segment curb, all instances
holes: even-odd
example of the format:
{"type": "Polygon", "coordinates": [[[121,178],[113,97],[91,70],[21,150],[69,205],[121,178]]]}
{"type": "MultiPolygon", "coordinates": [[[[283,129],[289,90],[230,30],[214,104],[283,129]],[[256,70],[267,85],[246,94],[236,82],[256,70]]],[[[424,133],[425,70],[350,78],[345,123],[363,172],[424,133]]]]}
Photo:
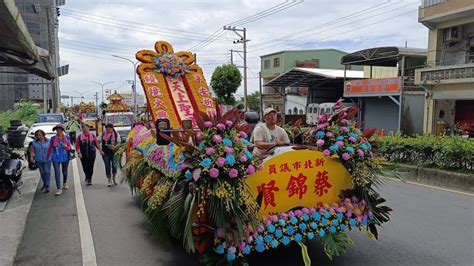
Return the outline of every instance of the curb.
{"type": "Polygon", "coordinates": [[[27,218],[34,198],[39,181],[39,177],[36,171],[32,171],[25,169],[23,173],[23,184],[20,189],[22,193],[20,196],[16,191],[8,202],[5,210],[0,213],[0,239],[0,259],[0,265],[13,265],[17,252],[17,250],[22,240],[26,225],[27,218]]]}
{"type": "Polygon", "coordinates": [[[449,188],[472,193],[474,192],[474,175],[443,170],[403,164],[396,164],[399,168],[398,170],[403,178],[407,180],[421,183],[434,186],[449,188]]]}

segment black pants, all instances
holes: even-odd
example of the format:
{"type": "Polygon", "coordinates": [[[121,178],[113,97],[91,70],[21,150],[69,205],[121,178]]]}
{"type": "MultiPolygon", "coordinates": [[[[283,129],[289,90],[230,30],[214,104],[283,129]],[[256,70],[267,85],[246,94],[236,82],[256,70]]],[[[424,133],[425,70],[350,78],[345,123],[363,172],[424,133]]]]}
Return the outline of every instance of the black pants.
{"type": "Polygon", "coordinates": [[[85,180],[87,181],[91,181],[93,174],[94,169],[94,165],[96,157],[95,156],[86,158],[85,157],[81,158],[81,161],[84,173],[85,173],[85,180]]]}

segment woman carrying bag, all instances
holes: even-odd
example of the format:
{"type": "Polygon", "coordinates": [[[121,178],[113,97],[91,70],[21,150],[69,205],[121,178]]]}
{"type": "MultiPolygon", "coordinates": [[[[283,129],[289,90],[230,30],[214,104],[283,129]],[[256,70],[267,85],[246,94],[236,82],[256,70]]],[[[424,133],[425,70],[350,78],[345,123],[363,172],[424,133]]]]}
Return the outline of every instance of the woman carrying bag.
{"type": "Polygon", "coordinates": [[[92,184],[91,180],[93,175],[95,159],[96,159],[96,149],[98,149],[102,156],[104,154],[96,136],[90,132],[90,128],[88,124],[83,124],[82,128],[83,130],[82,134],[78,136],[75,143],[77,155],[80,159],[85,176],[86,185],[90,185],[92,184]]]}
{"type": "Polygon", "coordinates": [[[61,124],[57,124],[52,130],[57,132],[56,135],[51,138],[50,144],[47,153],[48,158],[51,158],[55,174],[55,179],[57,191],[54,195],[58,196],[62,194],[61,183],[61,169],[63,176],[63,189],[67,189],[69,188],[67,183],[69,159],[71,147],[69,137],[64,134],[66,128],[61,124]]]}
{"type": "Polygon", "coordinates": [[[116,180],[117,168],[115,164],[114,157],[114,150],[116,146],[120,143],[120,135],[116,132],[112,123],[108,123],[106,126],[106,129],[101,136],[102,150],[104,152],[103,159],[105,166],[106,174],[108,181],[108,187],[113,185],[117,185],[116,180]]]}
{"type": "Polygon", "coordinates": [[[46,138],[44,131],[40,129],[35,132],[35,139],[30,147],[29,157],[30,155],[29,161],[31,162],[35,161],[39,169],[41,178],[43,183],[41,190],[44,190],[44,193],[49,193],[50,189],[51,161],[47,155],[47,152],[50,144],[50,140],[46,138]]]}

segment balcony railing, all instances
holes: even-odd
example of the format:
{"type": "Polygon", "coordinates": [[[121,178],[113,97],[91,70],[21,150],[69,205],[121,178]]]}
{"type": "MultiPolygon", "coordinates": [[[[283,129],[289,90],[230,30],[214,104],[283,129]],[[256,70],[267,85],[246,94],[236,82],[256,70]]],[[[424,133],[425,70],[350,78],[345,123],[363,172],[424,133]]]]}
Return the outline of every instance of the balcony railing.
{"type": "Polygon", "coordinates": [[[425,68],[416,70],[416,84],[444,84],[455,83],[474,82],[474,63],[469,63],[467,64],[445,66],[441,66],[429,68],[425,68]]]}
{"type": "Polygon", "coordinates": [[[436,5],[441,4],[449,1],[447,0],[422,0],[421,2],[421,6],[422,8],[436,5]]]}

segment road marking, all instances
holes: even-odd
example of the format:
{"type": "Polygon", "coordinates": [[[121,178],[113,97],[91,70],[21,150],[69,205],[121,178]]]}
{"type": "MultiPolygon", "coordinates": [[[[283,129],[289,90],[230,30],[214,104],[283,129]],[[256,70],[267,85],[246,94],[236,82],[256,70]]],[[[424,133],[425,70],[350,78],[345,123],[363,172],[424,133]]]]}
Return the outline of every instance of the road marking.
{"type": "Polygon", "coordinates": [[[434,189],[444,191],[455,193],[468,196],[474,197],[474,194],[466,192],[463,192],[455,190],[444,188],[436,186],[429,185],[415,182],[411,181],[401,180],[394,178],[383,176],[383,178],[389,179],[393,181],[397,181],[405,183],[412,184],[420,186],[434,189]]]}
{"type": "Polygon", "coordinates": [[[82,191],[80,178],[79,171],[76,158],[72,162],[75,195],[79,226],[80,238],[81,242],[82,258],[83,265],[92,266],[96,266],[97,264],[95,249],[94,245],[90,226],[87,212],[82,191]]]}

